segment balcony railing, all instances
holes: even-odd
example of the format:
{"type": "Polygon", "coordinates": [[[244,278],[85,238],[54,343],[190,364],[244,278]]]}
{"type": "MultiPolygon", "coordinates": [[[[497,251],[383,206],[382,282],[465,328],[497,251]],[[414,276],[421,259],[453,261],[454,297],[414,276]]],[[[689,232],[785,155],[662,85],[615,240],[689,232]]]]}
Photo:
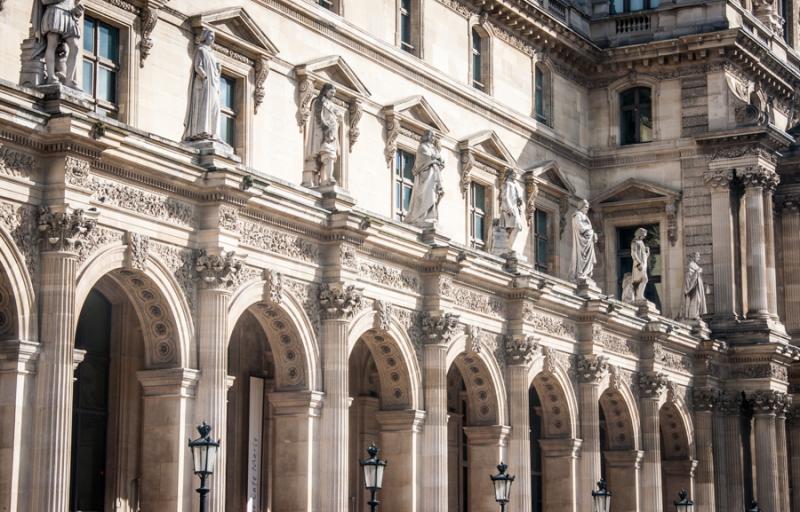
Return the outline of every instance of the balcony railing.
{"type": "Polygon", "coordinates": [[[651,27],[651,19],[650,15],[638,15],[634,16],[615,20],[616,27],[615,34],[625,34],[638,32],[649,31],[651,27]]]}

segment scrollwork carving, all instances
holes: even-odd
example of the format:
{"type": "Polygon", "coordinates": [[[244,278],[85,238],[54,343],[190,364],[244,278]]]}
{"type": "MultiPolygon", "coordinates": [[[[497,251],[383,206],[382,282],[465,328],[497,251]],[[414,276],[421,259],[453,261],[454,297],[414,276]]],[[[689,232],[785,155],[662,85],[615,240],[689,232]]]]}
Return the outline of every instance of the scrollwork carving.
{"type": "Polygon", "coordinates": [[[270,69],[268,60],[263,58],[257,60],[255,63],[255,71],[254,90],[253,94],[254,100],[254,113],[257,114],[260,106],[263,102],[266,95],[265,85],[264,85],[268,76],[270,69]]]}
{"type": "Polygon", "coordinates": [[[360,129],[358,126],[363,114],[363,110],[362,101],[355,99],[350,102],[348,110],[349,112],[349,126],[350,130],[349,137],[349,148],[351,152],[360,135],[360,129]]]}
{"type": "Polygon", "coordinates": [[[388,115],[385,121],[386,139],[386,145],[384,151],[384,155],[386,159],[387,166],[391,167],[391,164],[395,157],[397,149],[397,141],[401,132],[401,124],[398,116],[394,115],[388,115]]]}
{"type": "Polygon", "coordinates": [[[150,54],[154,44],[151,36],[158,20],[159,9],[148,2],[139,12],[141,32],[141,39],[139,44],[140,54],[140,67],[144,68],[144,62],[150,54]]]}

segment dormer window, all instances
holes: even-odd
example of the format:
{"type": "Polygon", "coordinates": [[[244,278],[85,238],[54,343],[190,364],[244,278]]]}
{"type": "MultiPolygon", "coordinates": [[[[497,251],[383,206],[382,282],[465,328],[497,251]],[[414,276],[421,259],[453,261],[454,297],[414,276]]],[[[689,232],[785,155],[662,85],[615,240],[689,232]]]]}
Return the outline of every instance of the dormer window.
{"type": "Polygon", "coordinates": [[[651,98],[651,89],[647,87],[634,87],[620,93],[620,138],[622,145],[649,142],[653,140],[653,122],[651,98]]]}

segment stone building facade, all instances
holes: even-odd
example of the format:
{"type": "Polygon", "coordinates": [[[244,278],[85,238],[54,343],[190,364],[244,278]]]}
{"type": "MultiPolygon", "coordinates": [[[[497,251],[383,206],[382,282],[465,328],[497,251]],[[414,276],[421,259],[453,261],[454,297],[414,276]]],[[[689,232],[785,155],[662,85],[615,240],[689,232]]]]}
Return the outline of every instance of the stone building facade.
{"type": "Polygon", "coordinates": [[[607,479],[615,512],[670,511],[680,489],[688,490],[699,512],[741,512],[756,498],[764,512],[800,511],[800,422],[791,402],[800,381],[800,151],[795,144],[800,76],[798,5],[792,0],[576,0],[60,0],[0,0],[0,511],[191,511],[198,505],[187,442],[201,420],[211,424],[223,444],[211,492],[211,511],[364,511],[367,499],[358,462],[373,441],[387,460],[382,511],[495,511],[489,475],[501,459],[516,477],[508,510],[519,512],[587,511],[596,481],[607,479]],[[416,180],[414,154],[430,132],[438,141],[442,161],[437,222],[419,227],[405,221],[416,180]],[[594,282],[572,283],[573,217],[585,198],[597,237],[594,282]],[[645,302],[623,301],[634,263],[630,244],[640,227],[649,253],[645,302]],[[511,251],[501,219],[503,191],[510,182],[524,191],[524,221],[511,251]],[[701,312],[685,319],[689,256],[704,277],[701,312]],[[214,138],[189,132],[212,111],[214,138]],[[336,184],[313,181],[328,157],[336,184]],[[70,47],[77,48],[76,84],[70,84],[70,47]],[[318,128],[329,149],[309,150],[318,128]],[[328,124],[316,124],[324,107],[332,113],[328,124]]]}

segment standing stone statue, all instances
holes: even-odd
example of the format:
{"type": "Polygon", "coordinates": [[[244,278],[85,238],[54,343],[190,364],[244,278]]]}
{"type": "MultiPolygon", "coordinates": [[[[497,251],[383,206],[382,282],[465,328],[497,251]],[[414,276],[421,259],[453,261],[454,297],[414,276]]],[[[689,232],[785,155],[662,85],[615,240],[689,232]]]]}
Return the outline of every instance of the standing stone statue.
{"type": "MultiPolygon", "coordinates": [[[[650,255],[650,250],[644,241],[647,235],[647,230],[643,228],[639,228],[635,231],[634,238],[631,243],[631,255],[633,262],[633,266],[631,274],[630,286],[633,290],[633,302],[646,302],[644,294],[646,286],[648,282],[648,262],[650,255]]],[[[630,292],[623,292],[623,296],[630,296],[630,292]]]]}
{"type": "Polygon", "coordinates": [[[84,9],[79,0],[34,0],[32,15],[32,26],[36,43],[33,56],[39,60],[44,53],[47,84],[56,84],[61,83],[72,88],[77,88],[76,75],[76,67],[79,50],[78,40],[81,36],[80,19],[83,15],[84,9]],[[62,42],[67,52],[66,67],[59,63],[57,52],[62,42]]]}
{"type": "Polygon", "coordinates": [[[302,185],[307,187],[335,185],[334,168],[340,152],[339,128],[343,118],[343,111],[333,102],[336,92],[336,87],[331,83],[326,83],[322,88],[318,96],[312,103],[312,115],[306,140],[306,155],[302,185]]]}
{"type": "Polygon", "coordinates": [[[441,172],[445,165],[442,156],[438,136],[431,130],[427,130],[423,136],[416,152],[413,170],[414,184],[410,201],[408,214],[405,219],[407,223],[421,227],[433,227],[438,221],[438,205],[444,194],[441,177],[441,172]]]}
{"type": "Polygon", "coordinates": [[[499,216],[496,223],[493,252],[499,255],[516,252],[515,242],[520,231],[526,227],[525,214],[525,200],[524,191],[516,179],[516,173],[513,169],[509,169],[500,192],[500,201],[499,216]]]}
{"type": "Polygon", "coordinates": [[[195,39],[196,47],[194,58],[188,109],[184,124],[185,128],[184,141],[218,140],[218,135],[220,108],[220,90],[221,68],[214,55],[212,47],[215,37],[214,32],[208,29],[203,29],[201,34],[195,39]]]}
{"type": "Polygon", "coordinates": [[[592,276],[596,262],[595,245],[597,241],[597,236],[592,226],[588,215],[589,205],[588,201],[583,200],[581,206],[575,213],[572,218],[572,251],[570,269],[570,279],[579,284],[588,283],[593,283],[592,276]]]}
{"type": "Polygon", "coordinates": [[[700,258],[700,252],[695,252],[689,256],[686,272],[684,285],[680,319],[686,320],[701,321],[701,315],[706,314],[707,309],[704,283],[702,277],[702,269],[699,264],[700,258]]]}

